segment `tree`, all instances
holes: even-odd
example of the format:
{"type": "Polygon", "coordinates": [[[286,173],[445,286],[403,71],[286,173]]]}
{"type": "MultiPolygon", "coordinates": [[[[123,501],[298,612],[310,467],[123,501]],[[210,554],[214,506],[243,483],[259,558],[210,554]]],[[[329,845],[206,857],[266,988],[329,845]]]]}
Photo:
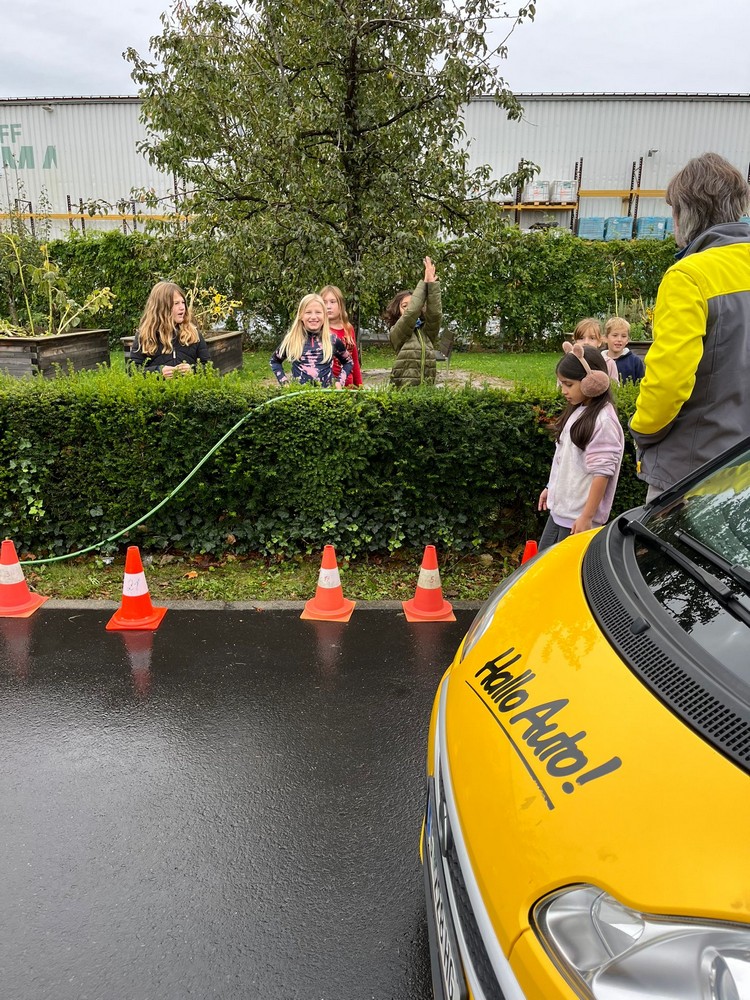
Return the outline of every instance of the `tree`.
{"type": "MultiPolygon", "coordinates": [[[[514,189],[519,176],[492,180],[488,166],[470,170],[461,109],[477,95],[491,95],[516,119],[522,111],[499,74],[499,60],[506,53],[505,41],[488,46],[488,31],[498,19],[511,29],[524,18],[534,18],[533,2],[508,15],[505,0],[262,0],[226,2],[199,0],[192,5],[179,1],[162,18],[163,34],[151,40],[153,63],[128,49],[150,134],[144,148],[153,163],[179,177],[186,191],[182,210],[190,215],[194,231],[204,236],[219,232],[233,259],[235,273],[245,275],[240,296],[258,313],[281,320],[302,292],[331,281],[344,287],[355,322],[376,315],[386,294],[417,277],[421,259],[439,233],[461,235],[479,226],[486,204],[498,191],[514,189]]],[[[521,164],[521,179],[531,175],[530,165],[521,164]]]]}

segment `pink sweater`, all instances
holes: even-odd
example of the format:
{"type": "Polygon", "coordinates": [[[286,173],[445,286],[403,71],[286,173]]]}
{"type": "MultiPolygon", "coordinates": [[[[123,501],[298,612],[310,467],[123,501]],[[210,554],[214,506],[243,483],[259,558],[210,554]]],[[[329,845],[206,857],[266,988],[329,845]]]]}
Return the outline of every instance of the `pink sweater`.
{"type": "Polygon", "coordinates": [[[579,406],[569,419],[557,443],[549,481],[547,504],[554,522],[563,527],[570,527],[583,511],[594,476],[605,476],[609,479],[604,496],[593,519],[594,524],[603,525],[609,517],[617,484],[624,448],[624,434],[614,407],[608,402],[598,414],[594,431],[585,451],[574,445],[570,437],[570,432],[575,423],[585,412],[584,406],[579,406]]]}

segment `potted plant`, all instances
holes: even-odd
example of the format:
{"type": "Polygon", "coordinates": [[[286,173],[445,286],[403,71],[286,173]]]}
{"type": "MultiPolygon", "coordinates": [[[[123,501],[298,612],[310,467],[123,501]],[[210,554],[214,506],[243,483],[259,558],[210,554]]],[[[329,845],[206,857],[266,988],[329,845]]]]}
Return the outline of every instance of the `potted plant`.
{"type": "Polygon", "coordinates": [[[213,287],[198,287],[198,277],[192,287],[187,293],[187,303],[193,322],[205,337],[212,363],[222,374],[242,367],[242,330],[227,330],[226,324],[242,306],[242,301],[232,299],[213,287]]]}
{"type": "Polygon", "coordinates": [[[58,370],[95,368],[99,364],[109,364],[109,331],[105,329],[78,329],[86,318],[111,309],[115,297],[108,287],[93,290],[81,303],[70,296],[68,283],[55,263],[50,260],[46,244],[39,245],[30,237],[11,232],[0,232],[0,262],[3,266],[2,282],[9,317],[0,319],[0,371],[16,376],[39,374],[45,377],[54,377],[58,370]]]}
{"type": "Polygon", "coordinates": [[[653,342],[651,335],[652,329],[654,309],[653,305],[645,305],[640,295],[637,299],[631,300],[630,304],[623,309],[623,316],[630,324],[629,347],[632,352],[643,358],[646,354],[653,342]]]}

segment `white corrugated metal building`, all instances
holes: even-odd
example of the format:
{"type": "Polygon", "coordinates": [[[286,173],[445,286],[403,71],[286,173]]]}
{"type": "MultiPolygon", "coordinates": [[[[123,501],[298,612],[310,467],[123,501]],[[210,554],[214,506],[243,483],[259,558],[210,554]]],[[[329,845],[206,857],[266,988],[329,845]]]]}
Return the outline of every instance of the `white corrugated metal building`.
{"type": "Polygon", "coordinates": [[[138,152],[138,144],[146,138],[146,129],[140,121],[140,100],[134,97],[90,98],[51,98],[0,100],[0,213],[39,211],[47,201],[53,234],[64,232],[71,226],[78,229],[122,227],[128,231],[139,225],[137,216],[143,207],[133,201],[133,191],[152,188],[170,212],[174,203],[174,179],[160,173],[138,152]],[[87,210],[95,202],[98,208],[93,218],[87,210]],[[101,219],[102,214],[110,216],[109,222],[101,219]]]}
{"type": "MultiPolygon", "coordinates": [[[[467,109],[465,120],[472,164],[489,163],[498,178],[514,170],[522,157],[540,166],[538,181],[575,180],[580,191],[579,217],[614,216],[637,210],[639,216],[666,216],[671,213],[662,196],[669,180],[690,158],[710,150],[723,155],[747,177],[750,171],[750,95],[631,94],[539,94],[517,95],[525,110],[522,122],[509,122],[505,113],[490,98],[474,101],[467,109]]],[[[556,216],[568,225],[571,213],[538,208],[536,212],[556,216]]],[[[522,226],[535,220],[532,208],[520,213],[522,226]]],[[[515,203],[534,200],[522,198],[515,203]]]]}
{"type": "MultiPolygon", "coordinates": [[[[750,95],[586,94],[518,94],[525,109],[524,120],[512,123],[490,98],[474,101],[467,109],[465,119],[472,164],[489,163],[497,177],[511,172],[522,158],[539,165],[539,182],[575,182],[572,196],[578,205],[560,207],[528,202],[547,202],[544,197],[511,197],[508,212],[525,227],[542,219],[570,225],[576,212],[583,218],[637,213],[640,217],[669,215],[662,194],[670,177],[691,157],[710,149],[722,154],[746,174],[750,166],[750,95]]],[[[55,232],[84,228],[135,228],[143,205],[133,204],[133,190],[153,189],[168,212],[174,208],[175,180],[155,170],[136,149],[147,133],[140,119],[140,101],[134,97],[46,98],[0,100],[0,215],[15,210],[38,212],[46,197],[55,232]],[[99,203],[99,213],[92,218],[85,211],[90,202],[99,203]]]]}

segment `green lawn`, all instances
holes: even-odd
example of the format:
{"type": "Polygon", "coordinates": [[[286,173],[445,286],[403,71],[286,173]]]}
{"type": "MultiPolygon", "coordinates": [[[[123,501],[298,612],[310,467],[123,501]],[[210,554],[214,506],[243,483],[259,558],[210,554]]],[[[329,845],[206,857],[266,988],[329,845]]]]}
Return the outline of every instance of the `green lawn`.
{"type": "MultiPolygon", "coordinates": [[[[495,352],[453,352],[451,359],[451,369],[506,379],[524,385],[537,384],[541,381],[553,383],[555,366],[560,357],[559,353],[518,354],[495,352]]],[[[267,378],[270,374],[269,361],[270,351],[257,351],[244,354],[243,376],[250,379],[267,378]]],[[[390,369],[396,356],[392,350],[380,347],[369,347],[362,351],[361,363],[363,370],[390,369]]]]}
{"type": "MultiPolygon", "coordinates": [[[[525,354],[494,352],[453,352],[451,359],[451,370],[464,370],[475,374],[500,378],[522,385],[554,384],[554,370],[561,353],[535,353],[525,354]]],[[[239,375],[243,380],[254,381],[272,378],[269,363],[271,350],[266,349],[243,353],[243,369],[239,375]]],[[[388,348],[378,347],[366,347],[362,353],[361,362],[363,370],[390,369],[395,358],[394,352],[388,348]]],[[[122,352],[112,352],[112,366],[120,368],[124,365],[122,352]]]]}

